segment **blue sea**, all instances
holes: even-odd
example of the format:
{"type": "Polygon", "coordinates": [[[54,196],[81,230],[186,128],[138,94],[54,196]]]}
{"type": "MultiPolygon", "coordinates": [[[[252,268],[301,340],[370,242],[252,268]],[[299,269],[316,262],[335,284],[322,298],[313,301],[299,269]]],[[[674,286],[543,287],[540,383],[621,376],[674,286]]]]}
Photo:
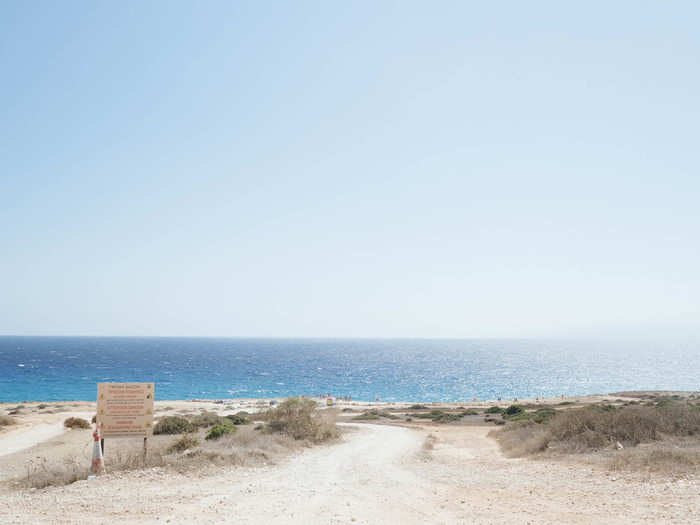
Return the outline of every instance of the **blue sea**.
{"type": "Polygon", "coordinates": [[[404,401],[454,401],[480,399],[591,394],[640,389],[700,390],[700,347],[698,343],[525,340],[326,339],[171,338],[161,337],[28,337],[0,336],[0,402],[19,402],[25,400],[95,400],[97,382],[156,382],[156,399],[225,398],[329,394],[361,400],[404,401]]]}

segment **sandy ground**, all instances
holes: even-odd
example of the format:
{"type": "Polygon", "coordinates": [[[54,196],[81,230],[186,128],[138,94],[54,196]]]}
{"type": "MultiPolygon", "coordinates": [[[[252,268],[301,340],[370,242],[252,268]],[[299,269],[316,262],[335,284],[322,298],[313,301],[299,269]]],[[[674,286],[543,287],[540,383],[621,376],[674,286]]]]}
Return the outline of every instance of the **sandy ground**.
{"type": "MultiPolygon", "coordinates": [[[[696,478],[676,481],[607,473],[593,466],[571,461],[556,461],[507,459],[501,454],[495,441],[487,436],[492,427],[463,425],[417,425],[411,428],[393,425],[354,424],[341,443],[304,450],[275,465],[252,468],[221,467],[215,474],[184,476],[165,469],[109,474],[94,480],[29,492],[6,484],[0,493],[0,523],[139,523],[333,524],[338,523],[384,524],[470,524],[511,523],[515,524],[652,523],[700,523],[700,484],[696,478]]],[[[6,461],[22,454],[30,454],[59,440],[89,438],[89,431],[74,431],[5,457],[6,461]]],[[[179,402],[169,410],[186,410],[189,405],[179,402]]],[[[0,451],[5,439],[0,435],[0,451]]]]}
{"type": "Polygon", "coordinates": [[[46,421],[42,421],[29,425],[19,425],[17,429],[10,427],[6,433],[0,435],[0,456],[13,454],[33,447],[41,443],[70,431],[64,427],[63,422],[67,417],[77,417],[89,420],[94,413],[89,412],[71,411],[60,414],[59,418],[53,417],[46,421]]]}

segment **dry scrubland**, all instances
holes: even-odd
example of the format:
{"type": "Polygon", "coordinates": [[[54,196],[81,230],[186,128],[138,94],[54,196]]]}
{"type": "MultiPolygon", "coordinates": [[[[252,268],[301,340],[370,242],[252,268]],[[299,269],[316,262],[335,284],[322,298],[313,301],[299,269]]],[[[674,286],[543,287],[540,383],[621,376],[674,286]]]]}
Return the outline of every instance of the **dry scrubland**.
{"type": "MultiPolygon", "coordinates": [[[[222,416],[215,412],[203,410],[195,414],[175,415],[158,418],[154,431],[154,438],[145,458],[139,444],[132,440],[117,442],[107,439],[107,446],[113,445],[105,462],[110,473],[158,467],[171,469],[179,473],[207,469],[215,473],[215,467],[225,465],[252,466],[275,461],[294,451],[336,439],[341,435],[336,423],[337,410],[317,410],[315,401],[293,398],[280,403],[277,407],[254,414],[244,411],[222,416]]],[[[89,464],[83,456],[69,455],[54,461],[44,458],[28,461],[25,474],[19,481],[20,486],[30,488],[42,488],[54,485],[63,485],[87,478],[89,464]]],[[[64,421],[64,426],[73,429],[91,429],[91,423],[83,418],[70,417],[64,421]]]]}
{"type": "Polygon", "coordinates": [[[691,394],[687,397],[652,394],[640,394],[638,399],[592,404],[580,407],[570,407],[567,402],[555,408],[532,407],[528,412],[519,406],[511,407],[512,414],[504,414],[507,425],[502,429],[492,433],[509,457],[522,457],[554,458],[568,455],[581,455],[590,462],[596,459],[602,462],[611,470],[632,470],[658,473],[675,477],[696,474],[700,468],[700,397],[691,394]]]}
{"type": "Polygon", "coordinates": [[[460,523],[700,523],[700,396],[695,393],[627,393],[604,396],[494,403],[409,404],[344,402],[330,409],[305,399],[290,399],[271,409],[253,401],[205,401],[157,403],[155,432],[144,463],[140,440],[106,440],[107,475],[85,482],[91,451],[90,429],[82,429],[94,412],[94,404],[2,406],[6,424],[0,431],[0,442],[19,428],[30,429],[38,421],[74,428],[22,452],[0,456],[0,489],[5,491],[0,501],[0,521],[10,523],[103,523],[107,516],[117,515],[125,523],[195,522],[202,523],[460,523]]]}

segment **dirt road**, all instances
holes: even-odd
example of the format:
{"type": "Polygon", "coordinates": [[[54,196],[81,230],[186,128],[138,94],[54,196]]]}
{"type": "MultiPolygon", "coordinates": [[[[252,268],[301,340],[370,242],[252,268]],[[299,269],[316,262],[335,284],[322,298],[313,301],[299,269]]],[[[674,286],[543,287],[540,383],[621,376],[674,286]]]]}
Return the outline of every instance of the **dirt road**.
{"type": "MultiPolygon", "coordinates": [[[[50,421],[36,424],[28,428],[22,428],[12,429],[4,434],[0,435],[0,456],[10,455],[20,451],[25,450],[62,434],[67,431],[63,423],[66,418],[75,417],[90,420],[93,414],[86,412],[67,412],[61,414],[60,417],[54,417],[55,421],[50,421]]],[[[2,476],[0,472],[0,480],[2,476]]]]}
{"type": "Polygon", "coordinates": [[[645,482],[641,480],[617,478],[581,465],[543,461],[509,460],[501,456],[486,427],[442,426],[426,430],[382,425],[357,425],[341,444],[309,449],[277,465],[254,468],[223,468],[217,474],[199,477],[180,475],[161,469],[108,475],[99,479],[31,493],[11,492],[0,497],[0,523],[103,523],[117,520],[121,523],[286,524],[387,524],[588,523],[700,523],[700,488],[696,481],[676,482],[645,482]],[[428,434],[433,447],[424,447],[428,434]]]}

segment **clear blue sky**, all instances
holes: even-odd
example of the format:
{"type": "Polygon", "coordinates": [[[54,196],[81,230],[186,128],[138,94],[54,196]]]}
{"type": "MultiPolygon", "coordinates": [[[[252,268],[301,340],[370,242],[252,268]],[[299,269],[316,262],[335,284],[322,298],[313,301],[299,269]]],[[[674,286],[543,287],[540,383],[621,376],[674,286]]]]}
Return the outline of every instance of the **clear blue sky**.
{"type": "Polygon", "coordinates": [[[700,323],[700,55],[699,6],[693,2],[251,2],[3,2],[0,6],[0,334],[518,337],[647,330],[694,331],[700,323]]]}

